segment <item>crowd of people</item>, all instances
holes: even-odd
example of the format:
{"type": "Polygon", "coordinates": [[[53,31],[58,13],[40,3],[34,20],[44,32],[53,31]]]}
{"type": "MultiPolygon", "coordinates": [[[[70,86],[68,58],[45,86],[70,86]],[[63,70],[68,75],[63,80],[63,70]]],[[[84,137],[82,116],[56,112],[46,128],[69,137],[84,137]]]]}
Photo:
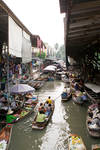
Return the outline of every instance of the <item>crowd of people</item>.
{"type": "Polygon", "coordinates": [[[40,103],[40,105],[38,109],[38,114],[36,120],[36,122],[41,124],[41,123],[45,122],[45,121],[48,117],[50,114],[52,110],[52,105],[53,101],[52,101],[50,96],[49,96],[45,103],[40,103]]]}

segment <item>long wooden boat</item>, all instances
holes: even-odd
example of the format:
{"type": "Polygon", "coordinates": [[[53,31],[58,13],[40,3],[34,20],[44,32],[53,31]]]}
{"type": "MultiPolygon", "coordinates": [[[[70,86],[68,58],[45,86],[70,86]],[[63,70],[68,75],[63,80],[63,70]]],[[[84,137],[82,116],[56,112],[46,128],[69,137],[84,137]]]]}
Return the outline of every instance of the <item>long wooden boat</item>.
{"type": "Polygon", "coordinates": [[[51,107],[52,107],[52,110],[50,114],[46,119],[45,122],[44,122],[40,124],[36,122],[36,117],[37,119],[38,111],[36,115],[37,116],[35,116],[33,121],[32,124],[32,129],[36,129],[41,130],[45,128],[50,120],[50,119],[52,116],[54,111],[55,105],[54,100],[51,107]]]}
{"type": "Polygon", "coordinates": [[[68,150],[78,150],[83,149],[81,150],[86,150],[86,147],[81,137],[82,136],[79,136],[75,134],[71,134],[68,139],[68,150]]]}
{"type": "Polygon", "coordinates": [[[13,125],[11,124],[7,124],[0,132],[0,150],[8,150],[11,138],[12,130],[13,125]]]}
{"type": "Polygon", "coordinates": [[[67,102],[69,99],[70,101],[70,99],[72,96],[71,92],[69,95],[68,93],[68,95],[63,92],[61,95],[61,101],[63,102],[67,102]]]}
{"type": "Polygon", "coordinates": [[[100,144],[95,144],[93,145],[92,146],[92,150],[100,150],[100,144]]]}

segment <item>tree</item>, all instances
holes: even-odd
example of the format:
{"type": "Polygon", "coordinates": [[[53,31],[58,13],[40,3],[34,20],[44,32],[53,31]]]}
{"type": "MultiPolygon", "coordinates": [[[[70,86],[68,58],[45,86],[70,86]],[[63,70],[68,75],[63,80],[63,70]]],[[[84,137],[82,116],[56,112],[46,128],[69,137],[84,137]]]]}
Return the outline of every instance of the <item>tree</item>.
{"type": "Polygon", "coordinates": [[[46,55],[45,52],[41,52],[41,53],[40,55],[40,51],[37,55],[37,57],[42,58],[40,59],[45,59],[46,55]]]}
{"type": "Polygon", "coordinates": [[[56,57],[59,59],[65,60],[65,49],[64,45],[61,45],[59,48],[58,52],[56,53],[56,57]]]}
{"type": "Polygon", "coordinates": [[[54,46],[54,47],[56,50],[57,51],[59,47],[59,44],[57,42],[54,46]]]}

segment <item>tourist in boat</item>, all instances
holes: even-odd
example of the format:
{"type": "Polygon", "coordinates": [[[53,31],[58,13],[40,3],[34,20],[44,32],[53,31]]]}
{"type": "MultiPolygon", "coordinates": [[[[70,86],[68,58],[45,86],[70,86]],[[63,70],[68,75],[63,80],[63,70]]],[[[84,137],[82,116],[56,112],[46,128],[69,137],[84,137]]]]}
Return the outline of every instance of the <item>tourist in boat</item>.
{"type": "Polygon", "coordinates": [[[52,104],[52,101],[50,95],[46,101],[48,101],[49,104],[52,104]]]}
{"type": "Polygon", "coordinates": [[[45,114],[48,116],[49,116],[52,110],[51,104],[49,104],[46,110],[45,114]]]}
{"type": "Polygon", "coordinates": [[[49,104],[47,100],[44,105],[44,108],[47,109],[49,104]]]}
{"type": "Polygon", "coordinates": [[[39,112],[44,105],[42,104],[44,103],[40,103],[40,105],[38,109],[39,112]]]}
{"type": "Polygon", "coordinates": [[[38,114],[36,120],[36,122],[41,124],[41,123],[45,122],[46,117],[47,117],[43,111],[41,110],[38,114]]]}

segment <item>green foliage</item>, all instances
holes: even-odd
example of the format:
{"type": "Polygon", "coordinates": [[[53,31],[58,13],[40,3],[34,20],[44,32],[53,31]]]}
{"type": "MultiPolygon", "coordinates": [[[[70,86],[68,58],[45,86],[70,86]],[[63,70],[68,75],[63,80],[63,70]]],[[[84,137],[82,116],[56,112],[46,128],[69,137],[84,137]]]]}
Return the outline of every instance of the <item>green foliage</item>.
{"type": "Polygon", "coordinates": [[[57,51],[59,47],[59,44],[57,42],[54,46],[54,47],[57,51]]]}
{"type": "Polygon", "coordinates": [[[61,45],[59,48],[58,52],[56,53],[56,57],[59,59],[65,60],[65,50],[64,45],[61,45]]]}
{"type": "Polygon", "coordinates": [[[40,54],[40,51],[37,55],[37,57],[42,58],[40,59],[45,59],[46,55],[45,52],[41,52],[40,54]]]}

